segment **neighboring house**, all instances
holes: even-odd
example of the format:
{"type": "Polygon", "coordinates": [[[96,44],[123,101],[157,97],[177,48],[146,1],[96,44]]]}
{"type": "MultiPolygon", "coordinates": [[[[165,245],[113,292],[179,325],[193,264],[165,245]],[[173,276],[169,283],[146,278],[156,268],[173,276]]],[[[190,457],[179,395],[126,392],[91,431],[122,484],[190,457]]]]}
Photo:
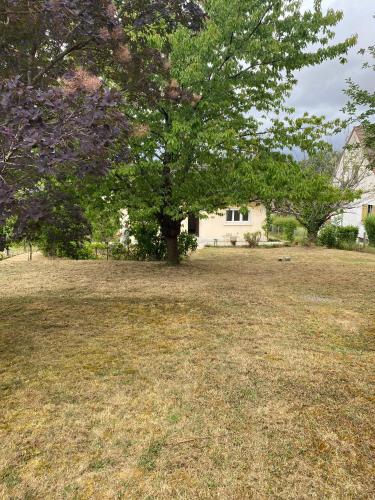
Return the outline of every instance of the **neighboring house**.
{"type": "MultiPolygon", "coordinates": [[[[264,231],[262,227],[265,223],[266,213],[265,207],[259,203],[251,203],[245,212],[238,207],[231,207],[216,214],[197,218],[192,216],[182,222],[182,230],[187,231],[197,237],[199,247],[204,247],[205,245],[222,246],[226,246],[231,245],[233,240],[239,245],[247,244],[244,238],[244,233],[249,232],[253,233],[260,231],[263,239],[264,231]]],[[[120,218],[121,228],[118,234],[120,242],[124,243],[129,238],[128,233],[128,221],[129,217],[126,209],[122,209],[120,218]]],[[[135,243],[135,238],[131,236],[131,242],[135,243]]]]}
{"type": "Polygon", "coordinates": [[[261,232],[262,236],[264,235],[263,224],[264,226],[266,215],[266,208],[261,204],[257,203],[253,203],[248,206],[247,212],[240,211],[240,207],[231,207],[221,211],[217,214],[198,218],[194,217],[190,217],[183,222],[183,229],[197,236],[199,248],[206,245],[221,246],[231,245],[235,240],[238,245],[246,244],[244,237],[244,233],[251,232],[261,232]]]}
{"type": "Polygon", "coordinates": [[[359,228],[359,239],[363,240],[365,233],[363,222],[368,215],[375,212],[375,173],[368,168],[368,161],[366,155],[365,147],[363,143],[364,137],[364,133],[361,126],[354,127],[346,142],[346,146],[340,160],[338,171],[340,178],[340,184],[355,189],[361,190],[363,194],[361,198],[352,203],[350,207],[345,209],[343,213],[333,218],[334,223],[345,226],[353,225],[359,228]]]}

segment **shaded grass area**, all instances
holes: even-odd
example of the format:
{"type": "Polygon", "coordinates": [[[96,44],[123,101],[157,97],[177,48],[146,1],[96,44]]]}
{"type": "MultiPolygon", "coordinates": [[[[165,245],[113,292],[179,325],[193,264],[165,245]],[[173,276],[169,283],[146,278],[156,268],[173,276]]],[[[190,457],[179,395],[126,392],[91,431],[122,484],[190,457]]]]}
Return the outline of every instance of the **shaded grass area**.
{"type": "Polygon", "coordinates": [[[38,256],[32,263],[9,260],[0,263],[1,304],[0,313],[0,436],[2,451],[0,458],[0,498],[373,498],[375,494],[375,309],[372,304],[375,290],[375,256],[332,250],[291,248],[287,249],[204,249],[179,268],[170,269],[159,263],[49,261],[38,256]],[[292,257],[292,262],[278,262],[278,257],[286,253],[292,257]]]}

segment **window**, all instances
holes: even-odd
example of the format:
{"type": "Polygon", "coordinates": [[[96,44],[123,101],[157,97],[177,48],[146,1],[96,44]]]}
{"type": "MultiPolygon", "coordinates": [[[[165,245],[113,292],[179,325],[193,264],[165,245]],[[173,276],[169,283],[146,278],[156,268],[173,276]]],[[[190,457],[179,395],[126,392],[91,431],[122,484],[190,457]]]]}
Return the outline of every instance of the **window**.
{"type": "Polygon", "coordinates": [[[371,215],[375,213],[374,209],[374,205],[369,205],[365,204],[367,205],[362,205],[362,223],[368,215],[371,215]]]}
{"type": "Polygon", "coordinates": [[[235,223],[239,223],[248,222],[249,220],[249,212],[247,211],[243,213],[239,211],[241,210],[235,209],[228,209],[226,212],[226,222],[235,223]]]}

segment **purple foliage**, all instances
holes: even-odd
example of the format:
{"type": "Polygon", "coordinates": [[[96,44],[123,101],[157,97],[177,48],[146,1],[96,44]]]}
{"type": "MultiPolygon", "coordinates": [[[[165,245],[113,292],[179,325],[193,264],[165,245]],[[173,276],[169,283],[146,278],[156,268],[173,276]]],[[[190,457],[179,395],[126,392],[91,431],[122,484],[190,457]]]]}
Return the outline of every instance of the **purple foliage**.
{"type": "MultiPolygon", "coordinates": [[[[104,175],[108,168],[109,149],[114,140],[122,133],[128,131],[128,123],[118,109],[122,97],[116,92],[104,89],[100,86],[92,88],[92,80],[88,80],[89,88],[84,88],[84,80],[81,74],[77,79],[71,76],[66,86],[51,87],[46,90],[36,89],[25,85],[17,78],[0,83],[0,218],[4,219],[14,213],[27,215],[23,206],[38,183],[51,176],[61,181],[68,176],[75,176],[81,178],[87,175],[104,175]]],[[[43,213],[31,203],[28,209],[29,216],[37,220],[43,213]]]]}
{"type": "MultiPolygon", "coordinates": [[[[200,28],[204,15],[197,3],[188,0],[0,0],[0,222],[0,226],[9,216],[16,215],[18,228],[26,227],[30,220],[37,222],[46,218],[58,191],[52,190],[48,205],[37,193],[47,190],[52,178],[63,187],[65,178],[77,182],[89,175],[103,175],[107,171],[111,145],[120,136],[125,138],[130,127],[120,110],[123,105],[120,95],[112,90],[106,90],[96,75],[105,74],[114,81],[133,99],[154,99],[161,93],[153,74],[167,71],[163,55],[147,45],[146,38],[132,36],[136,30],[140,34],[145,26],[162,18],[171,31],[180,22],[194,30],[200,28]]],[[[122,157],[128,153],[125,139],[121,147],[117,147],[117,155],[122,157]]]]}

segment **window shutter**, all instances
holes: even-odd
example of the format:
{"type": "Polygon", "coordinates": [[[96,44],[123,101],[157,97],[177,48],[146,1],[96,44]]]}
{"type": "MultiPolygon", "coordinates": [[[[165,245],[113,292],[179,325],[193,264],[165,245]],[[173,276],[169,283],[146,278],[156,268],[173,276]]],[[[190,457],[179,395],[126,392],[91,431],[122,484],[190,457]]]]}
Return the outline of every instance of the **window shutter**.
{"type": "Polygon", "coordinates": [[[368,214],[368,205],[362,205],[362,222],[364,221],[368,214]]]}

